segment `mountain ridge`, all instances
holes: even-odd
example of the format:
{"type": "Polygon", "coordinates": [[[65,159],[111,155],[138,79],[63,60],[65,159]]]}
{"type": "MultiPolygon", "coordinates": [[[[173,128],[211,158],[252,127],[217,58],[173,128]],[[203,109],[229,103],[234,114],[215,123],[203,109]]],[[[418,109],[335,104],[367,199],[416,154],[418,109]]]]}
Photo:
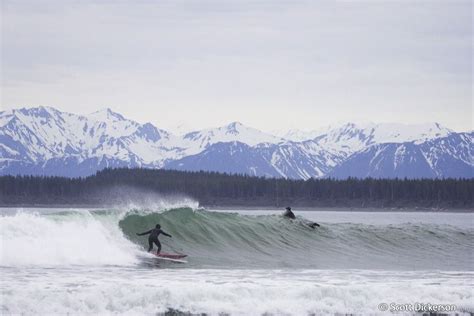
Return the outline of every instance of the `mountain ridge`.
{"type": "MultiPolygon", "coordinates": [[[[458,133],[437,123],[411,125],[390,123],[378,124],[374,123],[362,124],[348,123],[309,134],[310,139],[294,140],[266,133],[238,122],[232,122],[224,126],[175,135],[150,123],[141,124],[107,108],[85,115],[62,112],[52,107],[41,106],[32,108],[22,108],[0,112],[0,175],[11,174],[38,174],[42,175],[85,176],[107,167],[175,168],[179,170],[198,170],[248,174],[259,176],[303,179],[332,176],[342,178],[356,174],[373,177],[393,177],[411,175],[401,167],[376,169],[370,162],[378,156],[377,150],[384,151],[385,161],[395,163],[395,155],[407,169],[411,158],[422,162],[422,156],[429,168],[422,172],[416,168],[410,173],[414,176],[433,177],[467,176],[472,177],[473,162],[472,133],[458,133]],[[402,146],[406,157],[400,158],[402,146]],[[363,173],[353,173],[358,169],[367,171],[363,173]]],[[[288,132],[302,137],[294,130],[288,132]]]]}

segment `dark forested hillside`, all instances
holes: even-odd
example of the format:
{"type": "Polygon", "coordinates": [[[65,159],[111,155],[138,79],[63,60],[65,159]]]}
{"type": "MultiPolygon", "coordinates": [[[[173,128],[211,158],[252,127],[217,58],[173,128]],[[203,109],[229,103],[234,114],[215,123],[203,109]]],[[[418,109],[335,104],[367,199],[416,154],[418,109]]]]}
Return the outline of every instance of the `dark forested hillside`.
{"type": "Polygon", "coordinates": [[[412,206],[441,208],[446,207],[473,208],[474,179],[445,179],[441,180],[425,179],[416,180],[398,179],[360,179],[350,178],[346,180],[324,179],[297,180],[275,179],[204,172],[189,172],[166,170],[134,169],[106,169],[90,177],[73,179],[58,177],[14,176],[0,176],[0,204],[5,205],[59,204],[64,205],[72,204],[95,205],[113,204],[139,199],[142,193],[164,196],[185,196],[195,199],[205,206],[217,205],[222,206],[282,206],[286,205],[305,206],[398,207],[412,206]]]}

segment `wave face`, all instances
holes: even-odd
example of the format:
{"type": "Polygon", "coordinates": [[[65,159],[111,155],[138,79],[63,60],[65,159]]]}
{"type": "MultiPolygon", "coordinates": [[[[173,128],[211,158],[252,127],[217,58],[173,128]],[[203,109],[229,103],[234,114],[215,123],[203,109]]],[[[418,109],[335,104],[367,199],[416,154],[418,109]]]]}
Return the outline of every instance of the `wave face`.
{"type": "MultiPolygon", "coordinates": [[[[4,266],[47,265],[135,265],[150,261],[146,254],[147,238],[136,236],[136,232],[147,231],[160,222],[163,230],[171,234],[173,238],[160,236],[163,251],[189,254],[187,268],[264,268],[357,269],[422,270],[428,269],[473,271],[474,231],[470,228],[462,228],[446,225],[424,224],[373,225],[359,224],[336,224],[320,223],[322,227],[311,229],[303,217],[292,221],[277,215],[266,215],[258,216],[213,212],[188,208],[177,208],[158,213],[151,210],[134,209],[126,212],[108,211],[72,211],[44,214],[18,213],[11,216],[0,216],[1,252],[0,264],[4,266]]],[[[176,268],[184,265],[171,265],[176,268]]]]}
{"type": "Polygon", "coordinates": [[[473,264],[474,234],[472,230],[445,225],[410,224],[381,226],[358,224],[322,224],[320,228],[312,229],[302,217],[292,221],[277,215],[250,216],[233,213],[222,213],[182,208],[159,213],[143,214],[139,212],[129,214],[120,221],[119,225],[127,237],[135,243],[146,247],[147,242],[146,238],[136,236],[135,232],[148,230],[157,223],[162,224],[162,229],[171,234],[174,238],[160,237],[164,249],[189,254],[190,265],[200,267],[262,267],[283,268],[287,267],[327,269],[340,268],[367,269],[419,269],[472,270],[473,264]]]}

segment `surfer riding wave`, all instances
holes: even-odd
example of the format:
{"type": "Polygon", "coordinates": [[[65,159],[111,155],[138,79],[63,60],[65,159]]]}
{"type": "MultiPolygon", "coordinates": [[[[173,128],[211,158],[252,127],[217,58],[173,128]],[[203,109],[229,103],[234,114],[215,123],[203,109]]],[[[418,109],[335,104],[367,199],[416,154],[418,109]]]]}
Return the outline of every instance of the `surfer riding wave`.
{"type": "Polygon", "coordinates": [[[166,236],[171,238],[172,236],[161,230],[161,226],[158,224],[156,224],[155,228],[151,230],[141,233],[137,233],[138,236],[141,236],[149,234],[148,240],[149,246],[148,252],[151,252],[153,248],[153,244],[157,245],[158,250],[157,251],[157,255],[159,255],[161,251],[161,244],[158,238],[159,235],[162,234],[166,236]]]}
{"type": "MultiPolygon", "coordinates": [[[[294,213],[292,211],[291,207],[287,206],[289,207],[286,207],[284,214],[283,212],[283,217],[289,218],[292,219],[296,219],[296,217],[294,213]]],[[[315,227],[319,227],[321,226],[317,223],[313,222],[314,223],[309,223],[308,226],[314,229],[315,227]]]]}

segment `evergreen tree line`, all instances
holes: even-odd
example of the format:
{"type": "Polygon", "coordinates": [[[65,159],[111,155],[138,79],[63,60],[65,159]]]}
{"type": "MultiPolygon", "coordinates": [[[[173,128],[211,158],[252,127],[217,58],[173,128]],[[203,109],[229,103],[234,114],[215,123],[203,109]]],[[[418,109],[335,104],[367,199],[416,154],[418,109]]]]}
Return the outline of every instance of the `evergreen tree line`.
{"type": "Polygon", "coordinates": [[[214,205],[283,206],[287,204],[303,206],[353,206],[357,207],[372,206],[394,207],[401,206],[448,207],[473,208],[474,179],[377,179],[369,178],[363,179],[349,178],[345,180],[327,179],[292,180],[226,174],[211,172],[189,172],[169,170],[135,169],[105,169],[92,176],[81,178],[47,177],[39,176],[0,176],[0,203],[4,205],[13,204],[98,204],[127,199],[128,192],[139,191],[162,195],[184,195],[195,199],[204,205],[214,205]]]}

